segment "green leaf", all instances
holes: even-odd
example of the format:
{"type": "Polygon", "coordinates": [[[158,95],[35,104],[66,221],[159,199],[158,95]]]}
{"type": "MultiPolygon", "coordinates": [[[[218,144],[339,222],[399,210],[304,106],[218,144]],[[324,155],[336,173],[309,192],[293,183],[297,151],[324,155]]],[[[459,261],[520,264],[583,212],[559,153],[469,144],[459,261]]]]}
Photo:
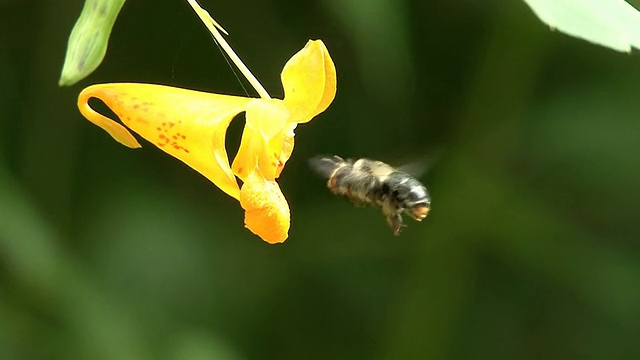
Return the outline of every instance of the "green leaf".
{"type": "Polygon", "coordinates": [[[540,20],[549,25],[552,29],[556,29],[569,35],[620,51],[630,52],[632,48],[640,48],[640,13],[632,6],[623,0],[523,0],[529,5],[540,20]]]}
{"type": "Polygon", "coordinates": [[[81,14],[70,35],[66,54],[61,76],[59,82],[59,86],[70,86],[83,79],[95,70],[101,63],[106,53],[109,37],[117,16],[125,1],[126,0],[86,0],[81,14]]]}

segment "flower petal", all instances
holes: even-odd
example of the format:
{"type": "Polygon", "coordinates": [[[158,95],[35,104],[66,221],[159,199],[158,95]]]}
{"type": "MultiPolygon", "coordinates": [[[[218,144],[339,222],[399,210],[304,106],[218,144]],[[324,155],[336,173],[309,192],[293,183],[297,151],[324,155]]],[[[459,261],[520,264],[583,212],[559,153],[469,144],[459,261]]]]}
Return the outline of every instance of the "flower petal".
{"type": "Polygon", "coordinates": [[[285,94],[284,101],[291,113],[291,121],[299,123],[307,122],[327,108],[334,99],[336,92],[336,71],[335,66],[322,40],[310,40],[303,49],[296,54],[288,61],[283,70],[281,76],[285,94]]]}
{"type": "Polygon", "coordinates": [[[239,149],[232,166],[234,172],[243,182],[248,174],[258,167],[262,175],[269,180],[274,180],[281,164],[280,159],[283,146],[282,132],[289,126],[289,111],[281,99],[254,99],[246,106],[246,122],[239,149]]]}
{"type": "MultiPolygon", "coordinates": [[[[279,177],[286,163],[290,157],[293,151],[294,145],[294,138],[295,134],[294,131],[297,125],[296,123],[289,123],[283,130],[279,135],[279,137],[272,139],[272,142],[278,142],[278,149],[280,149],[279,154],[276,158],[277,166],[275,170],[275,178],[279,177]]],[[[276,145],[271,145],[271,148],[276,149],[276,145]]]]}
{"type": "Polygon", "coordinates": [[[230,168],[225,146],[226,131],[230,123],[237,114],[243,111],[252,99],[225,95],[214,94],[153,84],[118,83],[94,85],[83,90],[79,96],[78,105],[81,112],[87,119],[106,130],[115,139],[128,147],[141,147],[126,128],[112,120],[94,111],[88,104],[89,99],[93,97],[100,99],[117,115],[126,126],[167,153],[182,161],[206,177],[226,193],[238,200],[239,189],[235,178],[230,168]]]}
{"type": "Polygon", "coordinates": [[[281,243],[287,239],[290,226],[290,212],[288,204],[278,185],[275,181],[266,179],[257,171],[253,171],[248,174],[240,192],[240,203],[245,212],[245,227],[257,235],[270,244],[281,243]]]}

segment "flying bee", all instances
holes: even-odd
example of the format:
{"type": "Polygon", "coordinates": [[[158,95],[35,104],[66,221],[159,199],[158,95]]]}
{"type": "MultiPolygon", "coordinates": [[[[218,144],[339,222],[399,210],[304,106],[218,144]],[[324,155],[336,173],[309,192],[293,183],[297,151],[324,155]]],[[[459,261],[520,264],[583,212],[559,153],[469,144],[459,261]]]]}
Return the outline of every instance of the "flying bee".
{"type": "Polygon", "coordinates": [[[309,160],[310,165],[315,172],[327,179],[327,186],[333,194],[344,196],[349,199],[357,206],[366,206],[371,205],[380,207],[396,237],[404,226],[402,216],[403,212],[419,222],[425,218],[430,210],[430,198],[427,188],[413,176],[406,172],[392,167],[384,162],[367,159],[345,160],[337,156],[328,157],[318,156],[309,160]]]}

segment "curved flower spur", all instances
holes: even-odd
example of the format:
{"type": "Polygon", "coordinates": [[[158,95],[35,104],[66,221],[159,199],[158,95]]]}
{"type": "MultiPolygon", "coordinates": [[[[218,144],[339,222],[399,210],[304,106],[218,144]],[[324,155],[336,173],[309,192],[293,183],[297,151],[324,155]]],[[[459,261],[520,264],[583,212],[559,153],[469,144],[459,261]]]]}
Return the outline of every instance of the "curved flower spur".
{"type": "Polygon", "coordinates": [[[245,227],[269,243],[279,243],[287,240],[290,223],[289,206],[276,181],[292,153],[294,145],[294,130],[297,124],[308,122],[327,108],[336,95],[336,73],[334,64],[322,40],[311,40],[285,64],[280,77],[284,88],[284,99],[272,99],[225,41],[219,31],[224,31],[195,0],[187,0],[200,18],[261,97],[255,98],[209,93],[161,85],[138,83],[112,83],[91,85],[79,94],[78,107],[83,116],[106,131],[117,141],[130,148],[141,147],[131,130],[170,155],[180,160],[206,177],[224,192],[238,200],[245,211],[245,227]],[[245,113],[246,120],[239,149],[231,167],[225,147],[226,131],[233,118],[241,112],[245,113]],[[124,126],[92,109],[88,103],[91,98],[101,99],[118,117],[124,126]],[[242,180],[243,185],[239,188],[236,177],[242,180]]]}

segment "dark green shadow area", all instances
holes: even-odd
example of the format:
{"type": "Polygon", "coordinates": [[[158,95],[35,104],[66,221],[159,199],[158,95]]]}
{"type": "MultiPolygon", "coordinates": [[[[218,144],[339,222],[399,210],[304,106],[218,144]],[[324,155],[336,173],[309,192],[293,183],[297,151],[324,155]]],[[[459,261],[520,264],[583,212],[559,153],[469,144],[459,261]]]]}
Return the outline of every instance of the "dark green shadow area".
{"type": "MultiPolygon", "coordinates": [[[[144,141],[140,150],[126,149],[79,115],[74,102],[81,88],[93,83],[130,81],[158,83],[243,96],[243,90],[201,24],[184,1],[127,1],[116,22],[104,62],[93,74],[73,87],[57,87],[68,35],[83,5],[79,0],[60,7],[56,2],[4,0],[0,6],[0,359],[638,359],[640,326],[640,163],[640,54],[622,54],[550,31],[521,2],[379,1],[200,1],[230,33],[229,42],[273,96],[281,97],[280,72],[286,60],[311,38],[323,38],[337,66],[338,96],[327,112],[296,130],[296,148],[280,182],[293,210],[290,237],[283,245],[270,246],[244,229],[242,208],[205,179],[144,141]],[[346,157],[368,156],[392,163],[438,154],[425,179],[432,194],[433,210],[422,224],[411,221],[400,237],[394,237],[378,210],[356,208],[330,194],[305,164],[308,157],[331,152],[346,157]]],[[[243,120],[233,122],[228,144],[237,144],[243,120]]]]}

